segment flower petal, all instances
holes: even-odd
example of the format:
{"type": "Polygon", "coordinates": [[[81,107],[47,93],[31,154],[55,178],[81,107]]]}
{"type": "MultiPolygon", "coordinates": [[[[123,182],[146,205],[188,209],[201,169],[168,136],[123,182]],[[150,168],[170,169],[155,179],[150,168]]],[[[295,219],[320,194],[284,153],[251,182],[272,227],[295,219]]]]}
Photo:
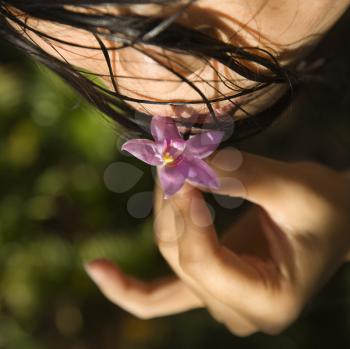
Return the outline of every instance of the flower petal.
{"type": "Polygon", "coordinates": [[[191,137],[187,142],[186,149],[190,154],[201,159],[208,157],[212,153],[213,153],[218,146],[222,140],[225,132],[219,131],[210,131],[208,132],[202,133],[191,137]]]}
{"type": "Polygon", "coordinates": [[[184,183],[188,175],[189,169],[190,164],[184,158],[178,165],[174,166],[164,166],[158,167],[158,174],[161,185],[165,194],[166,199],[170,197],[180,190],[184,183]]]}
{"type": "Polygon", "coordinates": [[[153,141],[146,139],[134,139],[130,140],[123,144],[122,149],[128,152],[137,158],[151,165],[160,165],[162,162],[161,155],[158,153],[156,145],[153,141]]]}
{"type": "Polygon", "coordinates": [[[168,141],[173,140],[182,140],[182,139],[176,126],[176,125],[175,121],[171,118],[167,117],[153,116],[152,118],[151,125],[151,132],[153,137],[157,143],[162,143],[163,145],[164,140],[168,141]]]}
{"type": "Polygon", "coordinates": [[[213,169],[204,161],[198,158],[192,158],[190,169],[188,175],[188,180],[196,184],[202,185],[210,188],[217,189],[219,188],[220,184],[218,177],[213,169]]]}

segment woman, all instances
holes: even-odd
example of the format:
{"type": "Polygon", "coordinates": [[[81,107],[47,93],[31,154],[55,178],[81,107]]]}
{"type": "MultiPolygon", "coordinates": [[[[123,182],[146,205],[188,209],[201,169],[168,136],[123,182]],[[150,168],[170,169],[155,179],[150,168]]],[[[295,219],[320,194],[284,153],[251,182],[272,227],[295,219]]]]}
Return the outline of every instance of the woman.
{"type": "MultiPolygon", "coordinates": [[[[186,1],[76,1],[63,0],[39,1],[4,1],[0,2],[0,32],[3,37],[27,52],[59,74],[100,109],[133,133],[122,135],[127,137],[148,133],[153,115],[173,118],[184,137],[212,129],[225,130],[229,141],[240,139],[258,131],[269,124],[284,108],[311,68],[300,63],[303,59],[348,8],[349,0],[306,2],[268,0],[186,1]],[[91,80],[91,75],[102,77],[104,86],[91,80]]],[[[155,230],[157,242],[161,252],[178,277],[146,284],[125,275],[115,266],[105,261],[94,261],[87,266],[87,271],[109,299],[138,316],[146,318],[171,314],[198,307],[206,307],[217,320],[223,322],[234,334],[247,335],[257,331],[276,333],[288,326],[299,314],[304,305],[345,260],[349,247],[349,180],[347,175],[312,163],[288,164],[244,153],[241,167],[232,167],[232,158],[237,154],[230,149],[222,149],[210,162],[223,183],[218,192],[225,195],[240,196],[255,204],[219,242],[211,222],[210,215],[198,190],[186,186],[170,200],[163,201],[161,189],[157,189],[155,230]]]]}

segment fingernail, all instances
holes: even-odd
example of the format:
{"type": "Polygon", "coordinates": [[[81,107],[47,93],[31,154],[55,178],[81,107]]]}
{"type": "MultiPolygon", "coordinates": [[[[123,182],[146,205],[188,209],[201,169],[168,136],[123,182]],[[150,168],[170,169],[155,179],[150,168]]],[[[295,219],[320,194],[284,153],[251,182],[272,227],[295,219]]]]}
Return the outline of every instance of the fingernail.
{"type": "Polygon", "coordinates": [[[194,188],[190,185],[186,183],[185,183],[181,189],[174,195],[174,198],[183,199],[188,197],[190,192],[194,191],[194,188]]]}
{"type": "Polygon", "coordinates": [[[191,202],[190,209],[190,216],[193,223],[197,226],[201,228],[207,227],[213,224],[213,217],[206,204],[205,201],[195,198],[193,198],[191,202]]]}

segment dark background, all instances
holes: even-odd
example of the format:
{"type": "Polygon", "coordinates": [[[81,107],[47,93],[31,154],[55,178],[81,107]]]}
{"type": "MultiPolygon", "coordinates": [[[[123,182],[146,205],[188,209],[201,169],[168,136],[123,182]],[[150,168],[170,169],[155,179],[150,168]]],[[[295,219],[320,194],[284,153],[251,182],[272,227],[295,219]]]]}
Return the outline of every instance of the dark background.
{"type": "MultiPolygon", "coordinates": [[[[247,338],[237,338],[213,321],[203,309],[167,318],[144,321],[135,318],[106,301],[85,274],[82,266],[85,261],[100,257],[108,258],[120,264],[128,272],[148,279],[169,272],[152,241],[152,222],[150,200],[153,183],[151,170],[140,162],[119,153],[120,138],[103,116],[89,106],[58,78],[4,43],[0,41],[0,349],[87,349],[230,348],[253,349],[268,348],[302,349],[325,348],[350,348],[350,268],[345,264],[306,308],[299,320],[279,336],[257,334],[247,338]],[[130,189],[124,187],[120,179],[128,178],[130,189]],[[120,170],[127,171],[120,177],[120,170]]],[[[294,102],[276,123],[263,133],[236,146],[248,151],[286,160],[315,160],[338,169],[350,168],[350,13],[347,13],[309,57],[308,64],[321,59],[326,63],[305,84],[295,97],[294,102]]],[[[230,219],[241,209],[229,210],[217,208],[217,219],[230,219]]]]}

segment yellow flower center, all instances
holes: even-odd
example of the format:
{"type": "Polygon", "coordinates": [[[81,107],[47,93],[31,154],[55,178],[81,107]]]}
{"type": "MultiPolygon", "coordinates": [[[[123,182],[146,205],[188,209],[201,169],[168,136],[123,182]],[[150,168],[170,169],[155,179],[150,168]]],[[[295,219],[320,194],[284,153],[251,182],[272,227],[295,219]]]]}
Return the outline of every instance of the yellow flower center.
{"type": "Polygon", "coordinates": [[[172,163],[176,160],[168,153],[170,152],[165,152],[167,153],[164,153],[162,157],[163,157],[163,161],[165,165],[173,164],[172,163]]]}

